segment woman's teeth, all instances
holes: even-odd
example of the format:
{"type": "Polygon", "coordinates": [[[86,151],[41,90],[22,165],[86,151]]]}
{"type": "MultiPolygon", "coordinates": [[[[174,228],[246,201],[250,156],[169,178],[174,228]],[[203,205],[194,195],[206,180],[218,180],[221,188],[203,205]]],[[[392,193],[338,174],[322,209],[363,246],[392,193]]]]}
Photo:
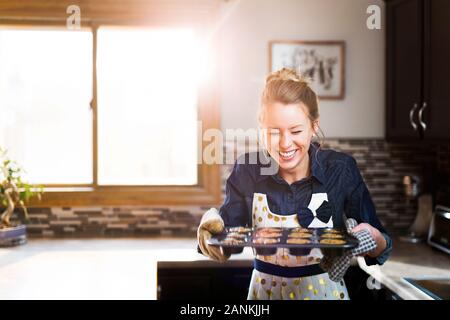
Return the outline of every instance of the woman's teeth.
{"type": "Polygon", "coordinates": [[[294,155],[297,150],[291,150],[293,151],[285,152],[279,152],[280,155],[283,160],[288,160],[292,158],[293,158],[294,155]]]}

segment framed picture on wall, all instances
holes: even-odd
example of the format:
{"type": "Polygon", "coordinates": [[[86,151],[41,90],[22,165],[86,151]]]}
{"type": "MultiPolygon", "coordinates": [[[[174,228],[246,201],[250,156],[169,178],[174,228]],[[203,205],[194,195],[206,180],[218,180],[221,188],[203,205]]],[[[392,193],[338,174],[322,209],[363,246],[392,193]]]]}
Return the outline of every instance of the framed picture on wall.
{"type": "Polygon", "coordinates": [[[284,67],[293,69],[305,76],[311,79],[312,85],[320,99],[344,99],[345,93],[345,41],[269,41],[269,71],[272,72],[280,69],[284,67]]]}

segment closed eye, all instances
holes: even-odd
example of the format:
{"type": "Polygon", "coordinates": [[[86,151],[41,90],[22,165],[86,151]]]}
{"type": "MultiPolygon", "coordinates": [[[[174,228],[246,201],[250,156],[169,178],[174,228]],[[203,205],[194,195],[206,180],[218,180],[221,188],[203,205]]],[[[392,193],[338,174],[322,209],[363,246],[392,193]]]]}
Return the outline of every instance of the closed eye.
{"type": "Polygon", "coordinates": [[[303,132],[301,131],[295,131],[291,133],[295,134],[299,134],[303,132]]]}

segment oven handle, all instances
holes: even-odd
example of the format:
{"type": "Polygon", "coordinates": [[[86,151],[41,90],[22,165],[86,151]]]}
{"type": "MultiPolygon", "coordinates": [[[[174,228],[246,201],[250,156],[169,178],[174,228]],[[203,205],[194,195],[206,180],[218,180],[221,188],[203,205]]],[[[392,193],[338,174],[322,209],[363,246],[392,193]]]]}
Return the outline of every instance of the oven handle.
{"type": "Polygon", "coordinates": [[[443,217],[447,219],[450,219],[450,208],[445,207],[440,205],[437,205],[435,209],[435,214],[436,214],[443,217]]]}

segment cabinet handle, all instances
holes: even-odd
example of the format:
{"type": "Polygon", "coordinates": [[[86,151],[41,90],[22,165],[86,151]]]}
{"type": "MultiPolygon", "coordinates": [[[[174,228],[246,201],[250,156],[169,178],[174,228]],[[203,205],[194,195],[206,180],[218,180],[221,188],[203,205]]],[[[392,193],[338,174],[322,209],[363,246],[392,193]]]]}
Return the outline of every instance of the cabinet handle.
{"type": "Polygon", "coordinates": [[[413,117],[414,113],[418,106],[418,105],[419,104],[415,103],[410,111],[409,115],[410,121],[411,126],[412,126],[415,131],[417,130],[417,123],[416,125],[413,121],[413,117]]]}
{"type": "Polygon", "coordinates": [[[423,122],[422,116],[423,112],[427,106],[427,104],[428,103],[424,102],[421,109],[420,109],[418,114],[419,122],[422,127],[424,131],[426,130],[427,126],[425,122],[423,122]]]}

